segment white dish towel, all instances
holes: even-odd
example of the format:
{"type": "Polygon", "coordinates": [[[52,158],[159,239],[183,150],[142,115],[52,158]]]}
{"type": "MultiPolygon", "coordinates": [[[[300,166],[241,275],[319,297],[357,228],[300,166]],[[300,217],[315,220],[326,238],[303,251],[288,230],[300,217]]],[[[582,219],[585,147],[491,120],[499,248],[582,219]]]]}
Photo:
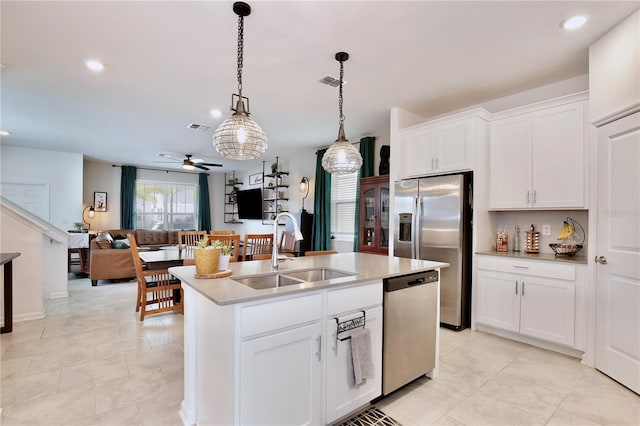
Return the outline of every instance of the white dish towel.
{"type": "Polygon", "coordinates": [[[351,334],[351,354],[353,366],[353,371],[355,384],[359,385],[366,379],[372,379],[374,376],[374,365],[372,357],[372,352],[371,333],[369,329],[364,329],[351,334]]]}

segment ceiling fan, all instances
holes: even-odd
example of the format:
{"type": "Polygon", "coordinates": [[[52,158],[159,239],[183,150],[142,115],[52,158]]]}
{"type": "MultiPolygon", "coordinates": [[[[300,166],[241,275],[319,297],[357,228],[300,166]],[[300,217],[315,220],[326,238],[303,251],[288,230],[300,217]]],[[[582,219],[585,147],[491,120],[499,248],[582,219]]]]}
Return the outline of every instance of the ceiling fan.
{"type": "Polygon", "coordinates": [[[192,154],[185,154],[185,158],[181,159],[168,154],[161,153],[157,155],[170,161],[152,161],[155,163],[182,163],[182,168],[186,170],[193,170],[196,168],[203,170],[211,170],[206,166],[217,167],[222,167],[222,164],[208,163],[203,162],[203,160],[198,158],[192,158],[192,154]]]}

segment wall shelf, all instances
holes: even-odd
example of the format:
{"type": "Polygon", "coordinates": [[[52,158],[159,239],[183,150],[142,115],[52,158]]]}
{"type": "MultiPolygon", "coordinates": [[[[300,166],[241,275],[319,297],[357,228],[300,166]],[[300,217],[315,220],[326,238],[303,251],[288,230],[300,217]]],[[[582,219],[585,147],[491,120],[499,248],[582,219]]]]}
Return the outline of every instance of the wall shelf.
{"type": "Polygon", "coordinates": [[[224,223],[244,223],[238,219],[238,214],[236,192],[240,190],[240,186],[244,184],[235,177],[235,170],[230,174],[225,173],[224,202],[224,223]]]}
{"type": "Polygon", "coordinates": [[[279,157],[276,157],[275,165],[275,170],[271,169],[271,173],[266,173],[267,164],[263,160],[263,215],[262,224],[272,224],[277,214],[284,212],[288,212],[288,191],[289,185],[287,181],[290,172],[280,170],[279,157]]]}

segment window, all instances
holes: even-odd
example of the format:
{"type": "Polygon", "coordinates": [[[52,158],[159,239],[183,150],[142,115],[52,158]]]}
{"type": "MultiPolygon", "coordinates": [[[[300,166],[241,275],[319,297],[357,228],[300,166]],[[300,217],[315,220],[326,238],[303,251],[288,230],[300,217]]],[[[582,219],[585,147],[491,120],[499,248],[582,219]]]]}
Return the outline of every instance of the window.
{"type": "Polygon", "coordinates": [[[197,185],[138,181],[136,185],[136,226],[140,229],[166,230],[185,229],[196,229],[196,209],[197,185]]]}
{"type": "Polygon", "coordinates": [[[332,175],[331,202],[331,231],[337,240],[353,240],[355,231],[355,217],[356,199],[357,183],[359,172],[354,173],[345,175],[332,175]]]}

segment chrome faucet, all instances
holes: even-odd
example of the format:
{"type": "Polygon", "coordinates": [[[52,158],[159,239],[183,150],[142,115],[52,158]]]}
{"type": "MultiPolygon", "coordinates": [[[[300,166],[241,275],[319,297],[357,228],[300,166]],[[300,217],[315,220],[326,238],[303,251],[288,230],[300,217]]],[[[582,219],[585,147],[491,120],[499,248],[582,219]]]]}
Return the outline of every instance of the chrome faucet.
{"type": "Polygon", "coordinates": [[[277,239],[278,225],[279,219],[283,216],[288,216],[291,220],[293,224],[294,228],[294,233],[296,241],[304,240],[300,230],[297,222],[294,216],[287,212],[280,212],[275,218],[273,224],[273,246],[271,262],[272,270],[276,271],[279,267],[278,260],[278,243],[277,239]]]}

